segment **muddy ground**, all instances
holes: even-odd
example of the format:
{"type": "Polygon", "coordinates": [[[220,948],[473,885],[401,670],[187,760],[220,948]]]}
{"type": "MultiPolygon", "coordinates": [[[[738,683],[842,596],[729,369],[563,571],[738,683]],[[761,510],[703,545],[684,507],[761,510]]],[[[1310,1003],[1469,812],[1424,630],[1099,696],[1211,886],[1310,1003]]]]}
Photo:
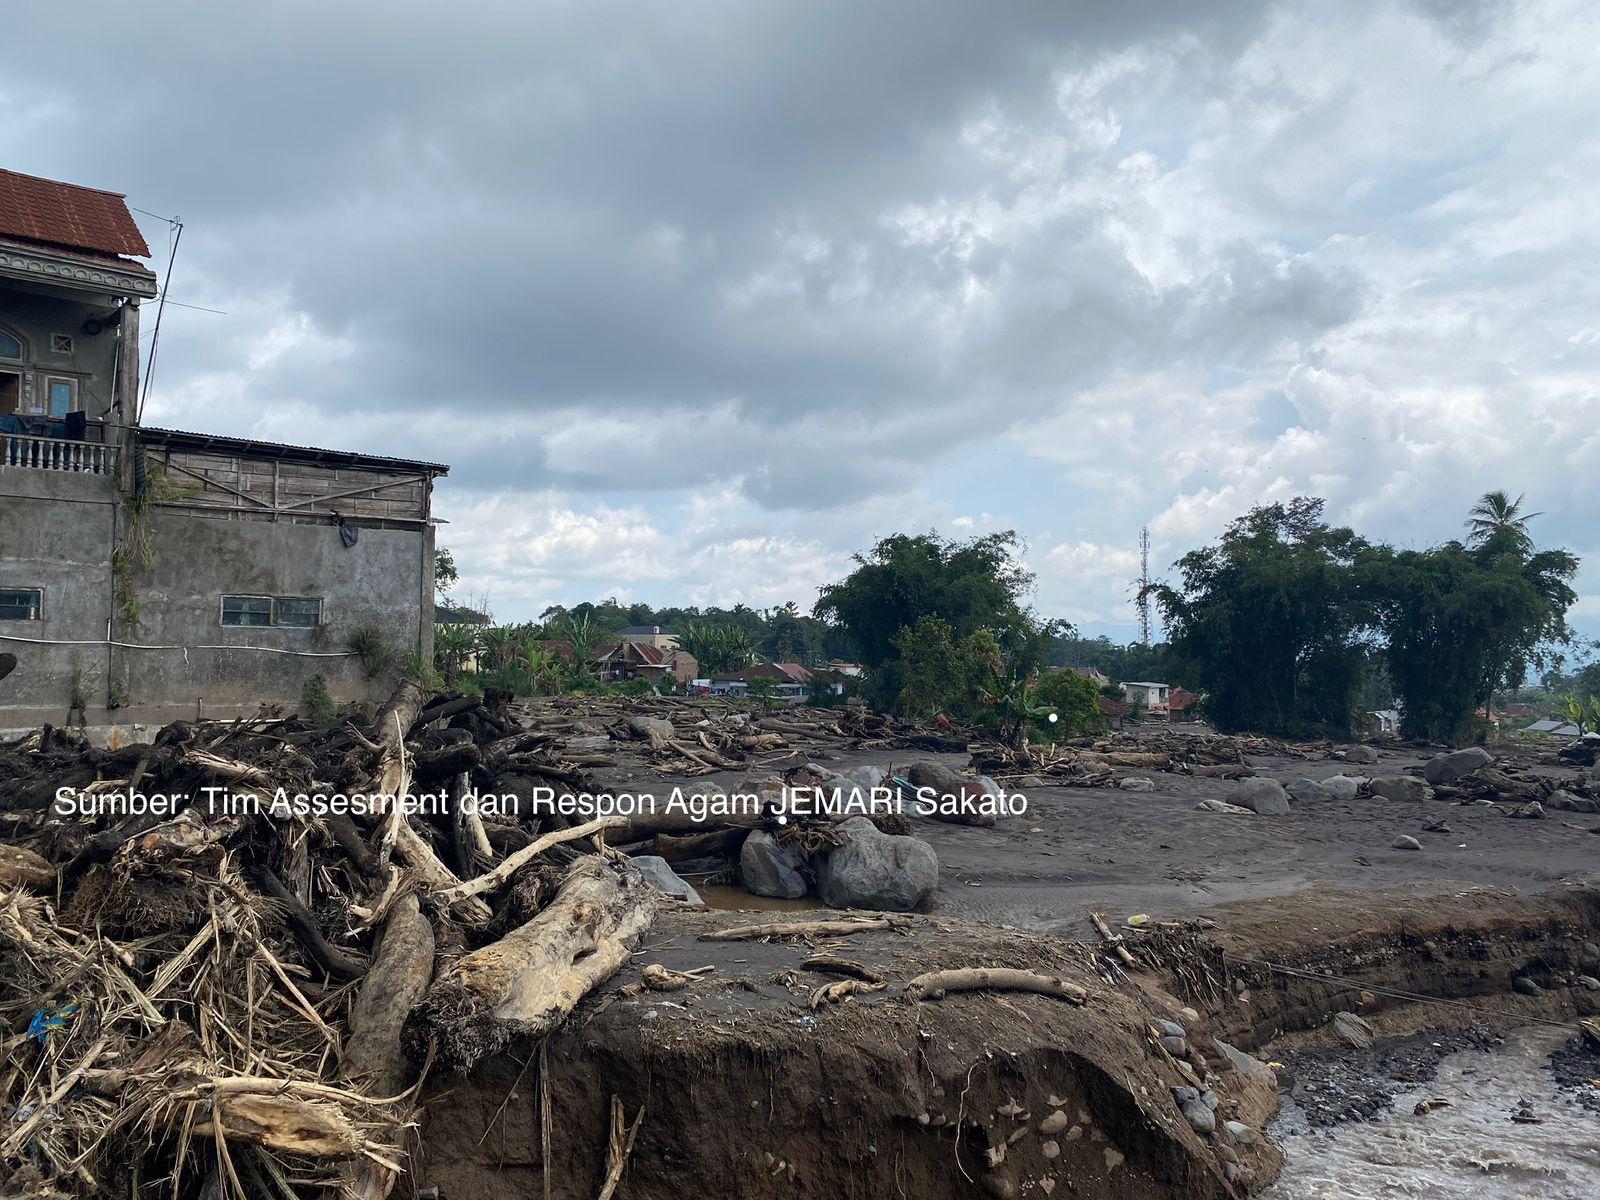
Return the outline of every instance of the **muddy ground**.
{"type": "MultiPolygon", "coordinates": [[[[667,913],[622,972],[547,1049],[547,1071],[515,1052],[434,1091],[421,1181],[444,1197],[540,1195],[564,1197],[594,1195],[601,1181],[609,1097],[646,1115],[619,1195],[874,1197],[1243,1195],[1277,1175],[1276,1152],[1263,1142],[1189,1128],[1170,1093],[1190,1079],[1151,1037],[1151,1022],[1178,1018],[1227,1118],[1264,1130],[1283,1093],[1330,1125],[1378,1116],[1405,1084],[1424,1081],[1450,1049],[1495,1043],[1500,1029],[1600,1012],[1600,997],[1578,981],[1600,970],[1600,819],[1552,811],[1544,820],[1511,819],[1495,808],[1369,799],[1298,804],[1282,818],[1196,811],[1203,798],[1229,799],[1233,783],[1152,771],[1153,793],[1052,786],[1025,789],[1029,810],[990,829],[954,826],[911,815],[915,833],[937,849],[942,882],[927,911],[897,929],[822,944],[700,941],[706,928],[827,913],[781,912],[728,886],[707,890],[717,911],[667,913]],[[1005,964],[1065,974],[1092,989],[1083,1009],[1033,996],[968,995],[917,1004],[899,993],[905,980],[922,969],[1005,964]],[[849,956],[885,977],[889,988],[814,1012],[808,999],[827,980],[800,965],[816,949],[849,956]],[[715,970],[683,993],[639,992],[640,970],[648,964],[715,970]],[[1143,956],[1128,973],[1115,966],[1087,916],[1104,912],[1143,956]],[[1217,1039],[1282,1064],[1282,1078],[1237,1070],[1217,1039]],[[1376,1044],[1353,1049],[1330,1024],[1337,1012],[1360,1013],[1376,1044]],[[1185,924],[1141,936],[1121,924],[1134,913],[1185,924]],[[1040,1114],[1061,1109],[1070,1134],[1041,1135],[1040,1114]],[[1400,833],[1418,838],[1421,852],[1390,848],[1400,833]]],[[[1428,755],[1394,747],[1375,766],[1353,767],[1333,758],[1252,758],[1257,773],[1280,780],[1407,773],[1428,755]]],[[[628,761],[595,773],[604,787],[635,792],[736,788],[738,773],[675,780],[628,761]]],[[[829,755],[811,756],[842,772],[864,762],[890,769],[930,756],[961,769],[965,756],[877,750],[829,755]]],[[[1556,1065],[1573,1087],[1600,1063],[1580,1042],[1556,1065]]]]}

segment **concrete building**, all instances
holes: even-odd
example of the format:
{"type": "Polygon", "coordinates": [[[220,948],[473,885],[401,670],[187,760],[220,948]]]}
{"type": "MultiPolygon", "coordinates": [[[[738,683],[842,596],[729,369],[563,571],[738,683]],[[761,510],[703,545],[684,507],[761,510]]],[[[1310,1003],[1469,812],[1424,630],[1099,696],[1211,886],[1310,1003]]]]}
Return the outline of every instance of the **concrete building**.
{"type": "Polygon", "coordinates": [[[1125,700],[1128,704],[1141,706],[1146,713],[1152,715],[1165,715],[1168,710],[1168,704],[1172,685],[1154,682],[1123,682],[1122,687],[1125,700]]]}
{"type": "Polygon", "coordinates": [[[434,548],[430,493],[444,465],[140,427],[139,398],[140,304],[158,294],[147,247],[121,195],[0,171],[0,649],[0,730],[74,721],[94,725],[160,724],[175,718],[253,713],[266,703],[295,708],[310,677],[321,674],[335,700],[364,698],[389,684],[378,677],[415,651],[431,658],[434,548]]]}
{"type": "Polygon", "coordinates": [[[616,636],[620,641],[647,645],[664,652],[671,652],[679,649],[679,639],[674,631],[659,626],[629,626],[618,630],[616,636]]]}

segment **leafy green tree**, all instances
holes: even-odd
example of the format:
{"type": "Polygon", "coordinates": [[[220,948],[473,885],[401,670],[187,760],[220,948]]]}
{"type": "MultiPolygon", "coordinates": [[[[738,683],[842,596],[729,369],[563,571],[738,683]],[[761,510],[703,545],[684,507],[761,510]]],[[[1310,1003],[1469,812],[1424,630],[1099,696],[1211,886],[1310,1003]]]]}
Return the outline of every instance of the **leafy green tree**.
{"type": "Polygon", "coordinates": [[[1470,511],[1467,523],[1469,545],[1476,548],[1497,540],[1529,553],[1533,545],[1528,523],[1543,513],[1524,513],[1522,509],[1524,497],[1520,494],[1514,502],[1505,491],[1495,490],[1484,494],[1470,511]]]}
{"type": "Polygon", "coordinates": [[[1092,681],[1069,670],[1059,670],[1042,675],[1034,690],[1034,701],[1045,713],[1044,720],[1037,724],[1038,731],[1049,741],[1095,733],[1105,727],[1099,705],[1100,691],[1092,681]],[[1049,721],[1050,714],[1055,714],[1056,721],[1049,721]]]}
{"type": "Polygon", "coordinates": [[[776,679],[765,676],[758,676],[749,680],[746,693],[748,698],[764,709],[770,709],[775,702],[778,684],[776,679]]]}
{"type": "Polygon", "coordinates": [[[1329,526],[1322,518],[1323,500],[1298,498],[1257,508],[1231,523],[1216,545],[1193,551],[1179,560],[1180,587],[1161,584],[1151,589],[1161,606],[1175,651],[1196,665],[1208,696],[1206,714],[1223,731],[1250,730],[1291,736],[1323,731],[1347,734],[1362,663],[1361,633],[1371,620],[1371,606],[1358,585],[1353,564],[1368,545],[1348,528],[1329,526]]]}
{"type": "Polygon", "coordinates": [[[684,626],[679,635],[679,646],[695,658],[703,675],[711,677],[728,675],[750,666],[755,661],[755,648],[753,640],[747,631],[736,626],[701,621],[684,626]]]}
{"type": "Polygon", "coordinates": [[[1571,639],[1564,616],[1577,597],[1570,584],[1578,569],[1578,559],[1566,550],[1535,550],[1519,512],[1520,503],[1502,504],[1504,493],[1490,493],[1475,507],[1470,545],[1452,541],[1433,549],[1397,552],[1384,548],[1367,552],[1362,568],[1368,592],[1377,600],[1379,620],[1387,642],[1388,671],[1401,702],[1403,733],[1412,738],[1450,742],[1462,741],[1474,733],[1474,714],[1498,690],[1519,688],[1532,670],[1543,665],[1551,647],[1571,639]]]}
{"type": "Polygon", "coordinates": [[[435,666],[447,686],[455,684],[468,663],[479,648],[479,636],[477,627],[468,624],[443,623],[435,625],[434,646],[435,666]]]}
{"type": "Polygon", "coordinates": [[[983,630],[957,642],[950,623],[937,616],[925,616],[913,626],[902,629],[891,639],[899,655],[901,688],[895,703],[896,710],[908,715],[930,716],[942,713],[969,717],[977,715],[984,702],[985,689],[1002,663],[999,648],[993,637],[983,630]]]}
{"type": "Polygon", "coordinates": [[[869,690],[879,708],[896,704],[904,686],[901,652],[895,641],[903,629],[914,629],[924,617],[937,617],[948,625],[955,643],[983,629],[994,635],[1037,624],[1022,602],[1033,578],[1020,563],[1018,536],[1009,531],[954,543],[935,534],[890,536],[856,559],[857,567],[843,580],[823,587],[813,615],[836,624],[847,636],[857,659],[870,669],[869,690]]]}
{"type": "Polygon", "coordinates": [[[447,548],[438,547],[435,553],[435,585],[438,596],[447,601],[452,587],[459,582],[459,572],[451,551],[447,548]]]}

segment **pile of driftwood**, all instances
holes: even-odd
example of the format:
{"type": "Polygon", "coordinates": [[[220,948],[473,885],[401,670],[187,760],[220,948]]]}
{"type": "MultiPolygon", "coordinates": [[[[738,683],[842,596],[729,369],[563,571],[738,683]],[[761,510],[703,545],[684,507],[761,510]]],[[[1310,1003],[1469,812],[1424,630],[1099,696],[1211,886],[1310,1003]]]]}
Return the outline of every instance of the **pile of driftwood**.
{"type": "Polygon", "coordinates": [[[1093,738],[1080,738],[1058,743],[1031,744],[1023,748],[996,746],[980,749],[971,756],[974,769],[1009,783],[1028,776],[1081,787],[1111,787],[1128,774],[1158,771],[1232,780],[1254,774],[1246,756],[1269,756],[1307,759],[1324,757],[1328,743],[1289,743],[1254,735],[1196,734],[1152,726],[1137,730],[1115,731],[1093,738]]]}
{"type": "Polygon", "coordinates": [[[172,724],[151,745],[106,752],[49,728],[0,749],[0,1005],[6,1047],[0,1074],[1,1196],[387,1196],[402,1171],[421,1078],[433,1063],[464,1067],[514,1038],[547,1034],[620,964],[654,915],[658,894],[604,839],[629,832],[624,817],[503,816],[466,802],[466,797],[530,781],[575,788],[587,782],[548,731],[522,730],[502,702],[428,694],[407,680],[370,722],[316,729],[296,719],[172,724]]]}
{"type": "Polygon", "coordinates": [[[802,706],[766,710],[718,699],[651,697],[630,698],[566,697],[528,702],[520,711],[523,719],[554,744],[560,738],[568,761],[583,767],[617,766],[617,752],[625,748],[641,751],[655,769],[674,776],[693,777],[724,771],[768,770],[806,760],[820,751],[860,751],[885,747],[966,753],[977,736],[971,729],[944,718],[934,721],[906,720],[852,706],[831,709],[802,706]]]}

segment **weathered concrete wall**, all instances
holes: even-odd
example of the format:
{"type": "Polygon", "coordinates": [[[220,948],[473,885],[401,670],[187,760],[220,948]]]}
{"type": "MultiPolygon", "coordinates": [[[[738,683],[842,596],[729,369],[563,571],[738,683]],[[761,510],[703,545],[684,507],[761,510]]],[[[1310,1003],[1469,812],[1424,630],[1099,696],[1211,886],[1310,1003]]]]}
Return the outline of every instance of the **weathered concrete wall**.
{"type": "Polygon", "coordinates": [[[345,548],[335,525],[220,519],[157,508],[146,520],[155,556],[152,570],[131,576],[141,607],[136,636],[125,640],[144,644],[188,646],[186,654],[157,650],[125,650],[129,711],[144,722],[255,711],[262,702],[278,702],[297,709],[306,681],[321,673],[336,701],[367,698],[388,687],[390,681],[368,679],[368,665],[347,651],[352,634],[367,628],[382,638],[396,668],[431,637],[431,589],[426,614],[421,603],[423,583],[432,581],[432,530],[360,529],[356,546],[345,548]],[[224,594],[321,598],[323,624],[314,628],[222,626],[219,605],[224,594]]]}
{"type": "Polygon", "coordinates": [[[111,664],[105,642],[112,606],[113,582],[110,561],[117,497],[111,477],[3,468],[0,481],[0,586],[44,589],[41,621],[0,621],[0,652],[16,655],[18,667],[0,682],[0,729],[66,721],[75,677],[93,709],[103,706],[111,664]],[[40,641],[96,643],[85,646],[36,644],[40,641]]]}
{"type": "Polygon", "coordinates": [[[135,568],[126,576],[139,607],[136,625],[121,618],[111,556],[127,516],[112,478],[10,468],[0,472],[0,586],[44,588],[43,620],[0,623],[1,636],[0,651],[17,654],[18,668],[0,682],[0,730],[67,721],[74,676],[87,697],[87,723],[161,723],[182,717],[248,715],[267,702],[297,710],[307,679],[321,673],[336,701],[377,698],[413,650],[432,655],[433,531],[427,523],[404,529],[359,527],[357,545],[345,547],[332,521],[250,519],[155,506],[143,519],[154,560],[149,570],[135,568]],[[219,601],[224,593],[321,598],[322,624],[315,628],[222,626],[219,601]],[[375,631],[392,654],[391,670],[376,680],[347,648],[352,634],[365,628],[375,631]],[[43,641],[94,643],[84,646],[36,644],[43,641]],[[121,646],[106,647],[107,629],[121,646]]]}

